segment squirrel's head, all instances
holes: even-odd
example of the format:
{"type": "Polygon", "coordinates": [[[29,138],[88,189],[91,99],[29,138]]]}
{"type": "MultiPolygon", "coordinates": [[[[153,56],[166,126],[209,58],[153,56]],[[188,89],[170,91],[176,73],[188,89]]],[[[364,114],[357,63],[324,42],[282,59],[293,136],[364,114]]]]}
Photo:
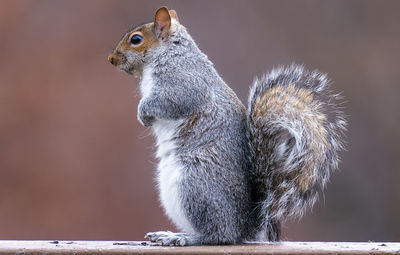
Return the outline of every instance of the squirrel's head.
{"type": "Polygon", "coordinates": [[[127,33],[126,33],[108,58],[109,62],[121,70],[136,76],[140,76],[143,70],[143,66],[146,62],[146,58],[149,52],[158,47],[162,44],[170,40],[172,23],[178,23],[178,18],[176,12],[173,10],[168,10],[168,8],[163,6],[158,9],[155,14],[154,22],[149,23],[135,27],[134,29],[127,33]]]}

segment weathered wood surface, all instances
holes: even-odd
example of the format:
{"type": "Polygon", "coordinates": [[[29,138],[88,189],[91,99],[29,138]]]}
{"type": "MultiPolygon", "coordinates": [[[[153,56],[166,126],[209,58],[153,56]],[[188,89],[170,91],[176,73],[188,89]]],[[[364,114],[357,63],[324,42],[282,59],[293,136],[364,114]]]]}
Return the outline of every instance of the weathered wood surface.
{"type": "Polygon", "coordinates": [[[105,241],[19,241],[5,240],[0,242],[0,254],[400,254],[400,243],[393,243],[371,242],[366,243],[348,242],[284,242],[271,244],[267,243],[263,244],[251,244],[231,246],[203,246],[181,247],[164,247],[152,245],[147,242],[105,241]]]}

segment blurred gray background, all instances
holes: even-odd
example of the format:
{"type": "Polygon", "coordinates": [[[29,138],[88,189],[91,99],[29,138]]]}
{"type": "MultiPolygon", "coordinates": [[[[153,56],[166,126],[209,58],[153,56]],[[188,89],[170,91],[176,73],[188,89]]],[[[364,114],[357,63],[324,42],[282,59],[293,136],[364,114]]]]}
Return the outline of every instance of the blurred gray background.
{"type": "Polygon", "coordinates": [[[200,47],[214,63],[224,80],[236,91],[243,102],[247,103],[248,90],[254,76],[260,75],[273,67],[294,62],[329,73],[334,91],[342,91],[347,100],[345,113],[349,116],[348,151],[343,153],[340,170],[333,174],[327,190],[318,203],[301,221],[289,221],[284,228],[284,239],[289,240],[339,241],[400,241],[400,129],[400,69],[400,1],[152,1],[99,1],[95,0],[73,1],[24,1],[0,0],[0,239],[68,239],[141,240],[146,231],[174,229],[163,213],[159,205],[154,181],[155,165],[153,140],[148,129],[142,127],[135,118],[139,99],[138,80],[117,70],[107,62],[107,56],[125,32],[137,24],[152,21],[155,10],[163,4],[176,10],[180,18],[200,47]]]}

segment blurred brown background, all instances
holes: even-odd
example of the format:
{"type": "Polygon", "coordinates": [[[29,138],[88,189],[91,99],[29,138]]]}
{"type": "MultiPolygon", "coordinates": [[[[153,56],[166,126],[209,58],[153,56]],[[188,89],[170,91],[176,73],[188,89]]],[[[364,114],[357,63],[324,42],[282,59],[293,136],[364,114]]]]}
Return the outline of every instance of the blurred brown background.
{"type": "Polygon", "coordinates": [[[335,91],[342,91],[347,100],[346,112],[349,116],[348,151],[342,154],[340,169],[332,177],[326,193],[302,221],[287,222],[284,232],[285,240],[356,241],[400,241],[400,117],[400,69],[400,1],[130,1],[26,1],[0,0],[0,239],[68,239],[141,240],[146,231],[173,229],[159,206],[153,177],[155,166],[153,139],[146,128],[142,127],[136,119],[137,104],[139,100],[137,79],[117,71],[107,60],[107,56],[125,32],[136,24],[152,20],[155,11],[161,4],[176,9],[180,18],[201,48],[215,64],[216,68],[244,102],[247,102],[248,89],[255,75],[259,75],[275,66],[296,62],[329,73],[335,91]]]}

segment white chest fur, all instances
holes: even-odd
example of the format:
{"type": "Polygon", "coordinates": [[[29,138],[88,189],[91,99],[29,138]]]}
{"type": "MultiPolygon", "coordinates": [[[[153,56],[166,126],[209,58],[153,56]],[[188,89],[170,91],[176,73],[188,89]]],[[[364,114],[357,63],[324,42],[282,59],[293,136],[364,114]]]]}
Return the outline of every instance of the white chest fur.
{"type": "Polygon", "coordinates": [[[153,76],[152,78],[153,68],[150,66],[146,66],[143,71],[142,78],[140,84],[140,89],[142,97],[142,100],[148,97],[151,93],[151,91],[154,85],[153,76]]]}
{"type": "Polygon", "coordinates": [[[173,141],[177,128],[182,121],[162,120],[157,120],[153,125],[153,131],[156,137],[157,145],[157,151],[156,156],[159,160],[157,181],[158,183],[159,192],[161,203],[168,217],[175,223],[178,228],[187,233],[194,233],[194,231],[184,212],[181,202],[179,186],[181,180],[183,168],[178,161],[175,153],[176,145],[173,141]]]}

